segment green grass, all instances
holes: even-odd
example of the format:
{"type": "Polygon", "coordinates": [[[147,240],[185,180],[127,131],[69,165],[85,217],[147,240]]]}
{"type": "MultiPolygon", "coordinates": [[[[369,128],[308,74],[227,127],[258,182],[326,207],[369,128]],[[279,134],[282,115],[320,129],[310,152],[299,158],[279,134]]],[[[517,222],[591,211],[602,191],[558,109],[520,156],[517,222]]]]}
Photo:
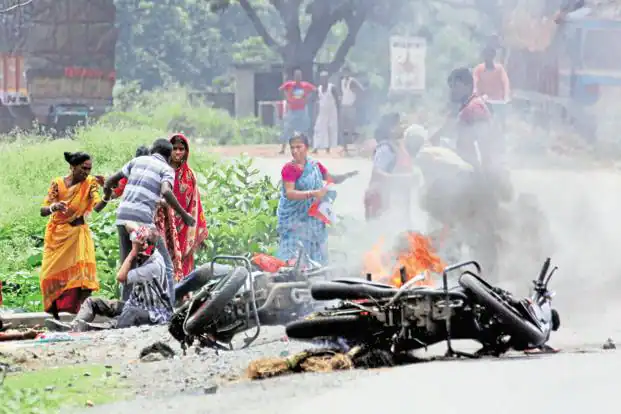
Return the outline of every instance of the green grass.
{"type": "MultiPolygon", "coordinates": [[[[93,158],[93,174],[108,176],[119,169],[132,158],[138,146],[151,144],[156,138],[169,136],[170,132],[191,130],[189,136],[205,138],[218,136],[228,142],[236,142],[242,135],[260,142],[267,130],[256,125],[255,120],[236,120],[218,110],[190,103],[184,90],[176,89],[132,96],[132,107],[120,100],[119,108],[124,108],[124,112],[112,112],[97,124],[81,130],[71,139],[54,140],[40,136],[22,135],[11,137],[0,137],[0,163],[3,167],[0,176],[0,241],[0,280],[4,285],[4,306],[41,311],[41,299],[38,280],[44,232],[47,219],[39,217],[39,209],[53,178],[68,174],[69,168],[63,157],[63,151],[87,151],[93,158]]],[[[203,178],[203,203],[210,228],[210,236],[206,246],[210,256],[213,252],[236,253],[250,249],[265,251],[264,246],[270,242],[275,224],[271,210],[274,200],[267,201],[275,191],[268,182],[257,186],[235,185],[251,174],[252,166],[228,167],[222,164],[203,147],[193,144],[189,163],[203,178]]],[[[113,297],[116,284],[114,278],[118,245],[113,213],[117,204],[111,204],[102,215],[95,213],[88,219],[95,237],[97,256],[98,276],[103,285],[100,294],[113,297]]]]}
{"type": "Polygon", "coordinates": [[[89,366],[74,366],[48,369],[32,372],[13,374],[9,374],[0,388],[0,414],[12,414],[49,413],[58,412],[63,408],[84,406],[88,403],[99,405],[108,403],[130,397],[127,386],[120,379],[113,369],[98,365],[89,366]]]}

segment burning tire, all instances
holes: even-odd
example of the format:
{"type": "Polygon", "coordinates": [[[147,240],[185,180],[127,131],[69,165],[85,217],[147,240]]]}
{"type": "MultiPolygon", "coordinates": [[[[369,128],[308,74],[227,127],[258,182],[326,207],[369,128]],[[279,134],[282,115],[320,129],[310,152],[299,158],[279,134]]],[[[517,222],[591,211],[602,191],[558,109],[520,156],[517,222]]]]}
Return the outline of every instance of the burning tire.
{"type": "Polygon", "coordinates": [[[188,333],[197,335],[204,332],[215,323],[216,323],[229,302],[234,298],[237,293],[245,283],[249,275],[247,270],[243,267],[236,267],[217,285],[211,293],[209,298],[187,319],[186,328],[188,333]]]}

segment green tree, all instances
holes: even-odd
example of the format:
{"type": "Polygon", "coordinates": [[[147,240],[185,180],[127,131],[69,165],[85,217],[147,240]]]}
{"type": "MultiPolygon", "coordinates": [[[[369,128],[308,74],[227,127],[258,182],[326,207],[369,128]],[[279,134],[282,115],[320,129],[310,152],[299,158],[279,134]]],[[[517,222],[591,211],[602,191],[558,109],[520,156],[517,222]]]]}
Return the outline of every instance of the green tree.
{"type": "MultiPolygon", "coordinates": [[[[347,29],[326,70],[333,72],[342,67],[351,48],[355,45],[357,36],[365,22],[374,22],[389,26],[398,20],[400,9],[407,0],[386,0],[382,1],[370,0],[265,0],[261,1],[235,0],[245,13],[263,42],[280,57],[287,71],[299,66],[307,77],[312,77],[312,67],[318,54],[326,42],[334,26],[343,22],[347,29]],[[258,12],[266,8],[274,10],[280,18],[280,26],[267,25],[258,12]]],[[[231,0],[207,0],[214,11],[226,10],[233,5],[231,0]]]]}

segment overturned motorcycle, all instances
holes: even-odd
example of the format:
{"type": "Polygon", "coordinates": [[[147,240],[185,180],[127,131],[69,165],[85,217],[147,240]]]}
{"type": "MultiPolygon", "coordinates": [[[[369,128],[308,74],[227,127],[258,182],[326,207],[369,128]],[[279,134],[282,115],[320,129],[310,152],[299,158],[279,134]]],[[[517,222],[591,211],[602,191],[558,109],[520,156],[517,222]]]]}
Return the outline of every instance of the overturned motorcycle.
{"type": "Polygon", "coordinates": [[[210,264],[212,277],[191,299],[176,310],[169,324],[169,333],[179,342],[184,351],[197,340],[201,346],[225,350],[233,350],[232,341],[235,335],[255,330],[253,334],[244,336],[242,349],[247,347],[258,338],[262,325],[284,325],[315,310],[310,293],[311,281],[327,279],[334,269],[329,267],[323,267],[306,257],[304,250],[301,246],[293,266],[280,268],[275,273],[258,269],[244,256],[216,256],[210,264]],[[235,262],[243,265],[232,267],[223,274],[217,274],[214,268],[217,262],[225,260],[235,262]]]}
{"type": "Polygon", "coordinates": [[[508,292],[490,285],[480,276],[481,268],[477,262],[471,261],[448,266],[443,273],[443,285],[440,289],[414,285],[423,277],[415,277],[398,288],[361,279],[347,279],[316,283],[311,288],[312,297],[316,300],[342,300],[340,304],[291,323],[286,326],[287,335],[292,339],[309,340],[323,339],[345,341],[349,347],[363,346],[369,349],[384,351],[392,355],[404,355],[411,351],[445,341],[447,345],[447,356],[461,356],[474,358],[484,355],[498,356],[511,349],[522,350],[544,347],[550,336],[551,331],[556,331],[560,325],[559,315],[551,306],[553,293],[548,290],[548,284],[557,267],[549,271],[551,261],[548,257],[543,266],[538,279],[534,281],[534,290],[531,298],[521,299],[516,298],[508,292]],[[467,339],[478,341],[483,347],[473,354],[453,350],[452,340],[467,339]],[[457,287],[449,288],[447,273],[462,270],[457,287]]]}

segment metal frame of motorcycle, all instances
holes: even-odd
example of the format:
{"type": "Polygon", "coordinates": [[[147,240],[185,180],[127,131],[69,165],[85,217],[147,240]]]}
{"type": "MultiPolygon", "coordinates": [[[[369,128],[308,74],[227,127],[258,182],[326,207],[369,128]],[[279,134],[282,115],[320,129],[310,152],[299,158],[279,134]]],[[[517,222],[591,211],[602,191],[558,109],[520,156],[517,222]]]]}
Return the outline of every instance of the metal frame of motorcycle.
{"type": "MultiPolygon", "coordinates": [[[[248,271],[249,276],[246,282],[246,291],[250,291],[251,295],[251,299],[250,303],[246,303],[246,323],[250,325],[251,311],[254,315],[255,331],[254,335],[248,336],[245,332],[244,345],[239,349],[244,349],[248,347],[259,337],[261,330],[260,312],[268,308],[274,302],[276,295],[276,291],[288,288],[297,288],[306,287],[307,283],[303,282],[288,283],[277,286],[271,290],[265,303],[259,309],[257,306],[256,291],[252,274],[252,265],[247,257],[243,256],[223,255],[217,255],[212,260],[210,264],[211,274],[214,274],[216,262],[223,260],[235,261],[244,263],[244,266],[248,271]]],[[[297,274],[300,270],[302,257],[306,253],[303,244],[299,243],[299,249],[296,261],[292,271],[297,274]]],[[[224,282],[228,277],[224,277],[212,290],[217,290],[220,284],[224,282]]],[[[229,351],[234,349],[232,343],[229,343],[229,351]]],[[[306,259],[313,265],[317,264],[309,258],[306,259]]]]}
{"type": "MultiPolygon", "coordinates": [[[[446,337],[447,349],[444,357],[463,357],[475,359],[479,357],[475,354],[455,350],[452,346],[451,319],[452,315],[452,308],[448,305],[448,313],[445,324],[446,324],[446,337]]],[[[467,261],[448,266],[444,269],[442,274],[443,284],[443,289],[445,296],[446,303],[450,304],[450,294],[448,286],[448,273],[461,268],[472,265],[477,269],[477,273],[481,274],[481,267],[477,261],[467,261]]]]}
{"type": "MultiPolygon", "coordinates": [[[[209,267],[212,275],[214,274],[216,262],[220,260],[226,260],[243,263],[248,272],[248,277],[245,284],[247,290],[250,290],[252,300],[250,304],[246,302],[246,323],[250,325],[250,311],[249,307],[251,307],[254,314],[255,323],[256,323],[254,335],[250,336],[246,335],[244,339],[244,344],[240,349],[244,349],[250,346],[250,344],[256,340],[260,334],[261,326],[256,304],[256,292],[254,283],[254,279],[252,275],[252,265],[248,258],[244,256],[222,255],[218,255],[213,257],[209,267]],[[248,289],[248,284],[249,282],[250,288],[248,289]]],[[[229,350],[234,350],[232,343],[229,343],[229,350]]],[[[214,290],[218,290],[219,284],[212,289],[214,290]]],[[[223,280],[228,279],[225,276],[223,280]]]]}

